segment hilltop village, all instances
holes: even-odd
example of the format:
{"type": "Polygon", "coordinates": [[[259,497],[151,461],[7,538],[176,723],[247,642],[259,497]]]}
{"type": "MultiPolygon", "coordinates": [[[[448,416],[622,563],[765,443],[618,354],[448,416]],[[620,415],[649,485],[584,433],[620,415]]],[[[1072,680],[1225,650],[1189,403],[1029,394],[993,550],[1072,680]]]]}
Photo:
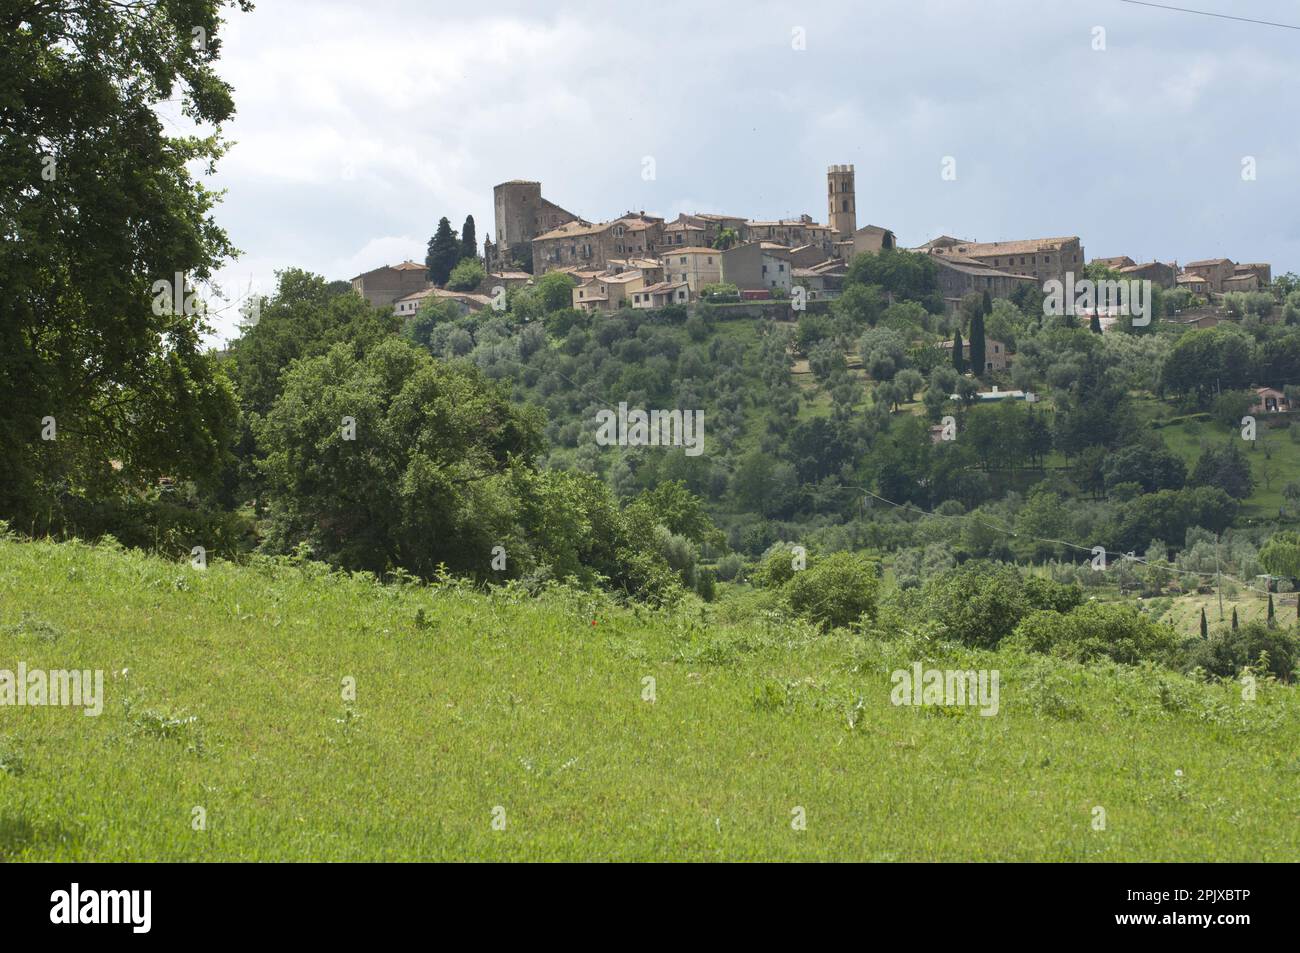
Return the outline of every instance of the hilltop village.
{"type": "MultiPolygon", "coordinates": [[[[414,314],[429,297],[454,299],[468,312],[490,306],[492,289],[526,285],[545,273],[559,271],[574,277],[573,308],[602,312],[691,304],[722,289],[744,300],[786,299],[800,286],[808,300],[829,300],[839,296],[853,256],[899,247],[893,229],[873,224],[858,225],[854,165],[829,165],[826,175],[827,223],[818,223],[809,213],[793,219],[767,220],[711,212],[683,213],[671,220],[631,210],[606,221],[592,222],[543,197],[540,182],[515,179],[494,188],[495,242],[490,235],[482,242],[483,277],[477,288],[452,290],[434,283],[426,266],[411,260],[379,267],[352,278],[353,288],[373,305],[391,306],[398,315],[414,314]]],[[[1123,255],[1087,260],[1079,235],[981,242],[941,235],[909,250],[929,254],[936,264],[940,290],[950,310],[971,292],[1009,298],[1018,286],[1082,276],[1086,263],[1099,264],[1122,278],[1144,280],[1164,289],[1182,288],[1208,302],[1227,293],[1255,291],[1271,283],[1271,265],[1216,258],[1187,262],[1139,261],[1123,255]]]]}

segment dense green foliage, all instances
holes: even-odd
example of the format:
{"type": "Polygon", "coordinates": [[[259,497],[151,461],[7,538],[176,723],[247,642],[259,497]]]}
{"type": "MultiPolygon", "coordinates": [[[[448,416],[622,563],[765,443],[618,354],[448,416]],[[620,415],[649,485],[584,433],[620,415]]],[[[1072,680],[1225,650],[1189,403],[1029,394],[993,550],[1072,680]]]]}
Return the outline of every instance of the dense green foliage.
{"type": "Polygon", "coordinates": [[[206,324],[198,286],[234,249],[211,215],[217,196],[192,178],[189,166],[212,162],[224,152],[220,127],[234,112],[231,90],[214,72],[221,45],[215,38],[224,2],[201,0],[126,5],[72,0],[60,4],[11,4],[0,37],[0,252],[0,513],[35,533],[66,527],[71,512],[90,505],[119,503],[164,475],[213,486],[239,423],[231,385],[202,344],[206,324]],[[172,98],[213,131],[205,137],[168,136],[154,107],[172,98]],[[203,46],[192,41],[195,29],[214,39],[203,46]]]}

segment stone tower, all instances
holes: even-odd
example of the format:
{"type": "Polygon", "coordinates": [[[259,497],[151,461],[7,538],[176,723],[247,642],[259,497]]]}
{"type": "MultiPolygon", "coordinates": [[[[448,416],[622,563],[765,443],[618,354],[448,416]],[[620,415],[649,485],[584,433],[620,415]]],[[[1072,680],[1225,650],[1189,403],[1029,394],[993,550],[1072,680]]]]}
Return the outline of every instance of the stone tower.
{"type": "Polygon", "coordinates": [[[856,216],[854,174],[854,165],[833,165],[828,167],[828,223],[836,241],[851,240],[856,229],[856,216]]]}
{"type": "Polygon", "coordinates": [[[532,262],[530,243],[537,236],[579,217],[542,197],[539,181],[513,180],[496,185],[494,189],[494,202],[496,237],[495,243],[484,248],[489,267],[508,262],[513,258],[523,262],[532,262]]]}

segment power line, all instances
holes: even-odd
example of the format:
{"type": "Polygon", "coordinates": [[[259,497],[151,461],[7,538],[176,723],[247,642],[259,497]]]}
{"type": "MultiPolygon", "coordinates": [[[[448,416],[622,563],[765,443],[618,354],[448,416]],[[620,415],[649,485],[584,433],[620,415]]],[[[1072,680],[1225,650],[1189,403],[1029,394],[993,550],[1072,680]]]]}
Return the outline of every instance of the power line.
{"type": "Polygon", "coordinates": [[[1151,2],[1147,0],[1121,0],[1121,2],[1171,11],[1200,15],[1211,17],[1251,23],[1295,30],[1300,30],[1300,26],[1212,12],[1179,7],[1151,2]]]}

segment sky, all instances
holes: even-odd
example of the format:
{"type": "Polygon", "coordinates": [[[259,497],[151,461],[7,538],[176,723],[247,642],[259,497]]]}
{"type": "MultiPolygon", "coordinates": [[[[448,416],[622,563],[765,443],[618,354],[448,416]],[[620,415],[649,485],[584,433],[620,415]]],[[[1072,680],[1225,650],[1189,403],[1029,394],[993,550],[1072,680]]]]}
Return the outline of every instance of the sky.
{"type": "MultiPolygon", "coordinates": [[[[233,86],[237,114],[222,130],[232,146],[206,184],[227,191],[215,214],[243,255],[216,276],[227,299],[273,291],[276,269],[299,266],[334,280],[409,258],[423,262],[426,243],[443,215],[458,229],[472,213],[480,240],[494,234],[492,186],[508,179],[540,180],[544,197],[591,221],[607,220],[631,209],[671,218],[684,210],[777,219],[807,213],[825,223],[826,167],[841,162],[855,165],[858,223],[889,227],[907,247],[944,233],[977,242],[1078,234],[1088,258],[1118,255],[1178,262],[1221,256],[1300,272],[1300,68],[1300,4],[1292,0],[1181,0],[1180,7],[1297,26],[1266,26],[1112,0],[860,0],[856,2],[663,0],[650,4],[494,0],[491,4],[388,0],[260,0],[252,13],[228,12],[217,71],[233,86]]],[[[213,316],[219,340],[233,336],[237,316],[230,307],[213,316]]]]}

